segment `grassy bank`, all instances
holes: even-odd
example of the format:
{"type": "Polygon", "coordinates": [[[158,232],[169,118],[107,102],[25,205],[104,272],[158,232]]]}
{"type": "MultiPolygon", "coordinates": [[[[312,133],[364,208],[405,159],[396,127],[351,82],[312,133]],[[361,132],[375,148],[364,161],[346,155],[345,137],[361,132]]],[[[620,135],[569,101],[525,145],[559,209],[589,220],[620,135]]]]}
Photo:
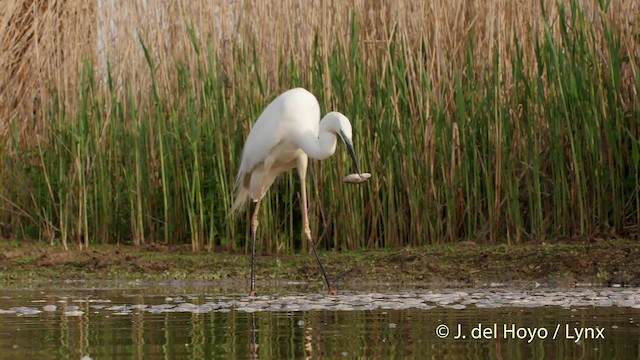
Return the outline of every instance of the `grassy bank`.
{"type": "MultiPolygon", "coordinates": [[[[482,243],[521,243],[532,239],[609,234],[637,236],[640,219],[640,102],[638,14],[611,15],[610,2],[592,8],[573,1],[548,8],[538,4],[528,18],[511,6],[453,4],[441,9],[380,8],[372,9],[377,18],[356,7],[329,17],[339,28],[319,26],[301,34],[288,30],[289,48],[281,43],[268,47],[249,33],[239,42],[204,36],[203,30],[181,22],[172,56],[162,57],[163,39],[141,31],[137,44],[144,62],[129,73],[121,63],[100,63],[89,56],[80,64],[76,83],[50,83],[32,119],[9,113],[0,147],[0,223],[4,237],[38,239],[61,244],[189,244],[193,250],[241,250],[246,244],[248,217],[228,218],[233,182],[245,136],[265,105],[282,90],[302,85],[318,96],[323,111],[339,110],[353,121],[355,147],[363,169],[375,176],[365,187],[343,187],[341,180],[351,169],[343,150],[330,160],[311,164],[310,203],[312,232],[329,249],[392,248],[472,240],[482,243]],[[409,26],[427,18],[440,19],[433,27],[416,31],[409,26]],[[296,53],[297,41],[307,45],[296,53]],[[439,14],[455,16],[442,20],[439,14]]],[[[287,253],[305,249],[308,244],[300,241],[299,184],[293,172],[273,185],[261,207],[261,250],[287,253]]]]}
{"type": "MultiPolygon", "coordinates": [[[[407,248],[400,250],[365,250],[323,253],[323,259],[331,281],[342,289],[355,289],[363,286],[409,288],[414,286],[465,287],[487,287],[493,283],[511,286],[529,286],[572,287],[578,284],[640,286],[640,244],[634,241],[607,239],[595,239],[591,241],[572,241],[553,243],[532,243],[524,245],[477,245],[470,242],[407,248]]],[[[127,246],[95,245],[87,250],[74,249],[66,251],[60,247],[52,247],[48,245],[16,242],[0,245],[0,284],[70,280],[93,281],[114,280],[120,282],[134,280],[163,281],[212,281],[242,289],[247,288],[250,269],[250,256],[231,252],[221,253],[192,252],[188,245],[177,246],[145,245],[135,248],[127,246]]],[[[313,255],[304,255],[262,255],[257,257],[256,272],[260,287],[283,284],[289,281],[299,281],[298,288],[308,286],[319,291],[324,291],[324,285],[313,255]]]]}

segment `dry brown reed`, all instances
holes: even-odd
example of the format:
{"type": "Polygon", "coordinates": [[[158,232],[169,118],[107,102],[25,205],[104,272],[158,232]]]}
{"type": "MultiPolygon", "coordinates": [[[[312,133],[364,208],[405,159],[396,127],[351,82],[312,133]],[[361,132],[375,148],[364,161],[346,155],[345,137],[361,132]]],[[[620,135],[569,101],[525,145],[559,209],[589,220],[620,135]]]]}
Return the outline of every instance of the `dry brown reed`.
{"type": "MultiPolygon", "coordinates": [[[[83,61],[92,62],[100,78],[105,79],[108,64],[120,90],[124,88],[123,79],[130,80],[139,91],[137,100],[144,102],[151,81],[140,39],[146,43],[155,59],[158,89],[172,89],[175,85],[175,65],[185,60],[192,74],[196,74],[198,60],[191,48],[187,28],[192,27],[199,40],[207,40],[221,60],[221,69],[229,78],[234,76],[234,45],[243,44],[253,45],[257,54],[256,69],[246,69],[263,74],[264,92],[246,96],[269,96],[280,90],[277,80],[279,56],[285,54],[296,61],[303,71],[313,63],[313,44],[317,33],[325,58],[335,42],[348,49],[351,39],[351,23],[357,18],[360,24],[359,41],[368,62],[389,61],[388,44],[393,34],[399,35],[408,46],[404,50],[410,56],[419,46],[425,46],[427,57],[420,59],[406,57],[420,63],[415,66],[426,67],[435,87],[442,81],[452,81],[453,64],[463,63],[468,41],[474,44],[475,67],[482,68],[489,64],[495,51],[501,54],[501,69],[512,60],[515,34],[523,45],[524,59],[533,60],[533,39],[542,36],[543,18],[557,19],[557,7],[550,4],[543,10],[544,1],[472,0],[456,0],[443,2],[387,1],[253,1],[249,0],[201,1],[161,0],[157,1],[75,0],[3,0],[0,7],[0,133],[6,133],[12,120],[16,120],[23,132],[36,133],[46,129],[44,113],[51,96],[56,92],[64,101],[67,109],[77,109],[79,79],[83,61]]],[[[607,16],[620,28],[626,51],[636,51],[638,45],[632,40],[638,30],[639,3],[632,0],[612,1],[607,16]]],[[[591,18],[602,16],[596,1],[578,1],[591,18]]],[[[331,99],[331,85],[327,80],[324,98],[331,99]]],[[[231,85],[243,79],[231,79],[231,85]]],[[[413,94],[420,99],[424,94],[413,94]]]]}

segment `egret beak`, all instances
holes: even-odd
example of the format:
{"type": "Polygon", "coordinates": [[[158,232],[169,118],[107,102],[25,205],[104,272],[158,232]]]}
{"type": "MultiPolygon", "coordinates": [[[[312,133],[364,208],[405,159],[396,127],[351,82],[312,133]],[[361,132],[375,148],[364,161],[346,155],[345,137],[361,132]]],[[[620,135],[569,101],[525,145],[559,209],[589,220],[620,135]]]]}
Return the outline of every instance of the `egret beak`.
{"type": "Polygon", "coordinates": [[[338,133],[343,141],[346,147],[348,152],[352,159],[353,165],[357,174],[361,174],[355,152],[353,144],[344,134],[341,130],[338,133]]]}

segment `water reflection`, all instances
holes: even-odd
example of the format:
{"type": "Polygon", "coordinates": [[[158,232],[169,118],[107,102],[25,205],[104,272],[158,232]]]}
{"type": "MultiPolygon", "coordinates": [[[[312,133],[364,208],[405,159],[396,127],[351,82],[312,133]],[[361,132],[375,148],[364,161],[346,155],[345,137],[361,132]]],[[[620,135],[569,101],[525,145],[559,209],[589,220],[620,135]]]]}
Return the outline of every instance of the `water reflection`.
{"type": "MultiPolygon", "coordinates": [[[[387,308],[347,310],[340,306],[350,302],[355,303],[367,294],[355,294],[329,302],[319,295],[287,295],[266,297],[265,304],[278,303],[283,298],[297,307],[316,301],[333,306],[333,310],[323,308],[289,311],[266,311],[270,305],[253,306],[254,302],[241,295],[218,295],[201,288],[197,291],[168,289],[154,290],[142,289],[74,289],[50,291],[20,290],[5,290],[0,293],[0,310],[20,309],[0,316],[0,357],[17,359],[28,358],[173,358],[407,358],[417,357],[450,358],[637,358],[640,354],[640,329],[636,322],[640,314],[631,301],[639,296],[636,290],[598,291],[591,295],[592,305],[579,302],[577,306],[504,307],[477,307],[478,301],[462,308],[455,306],[476,296],[473,291],[459,292],[459,300],[452,304],[456,291],[380,294],[373,297],[388,304],[387,308]],[[565,329],[597,329],[602,329],[602,337],[597,337],[595,331],[580,339],[565,329]],[[445,299],[420,309],[415,300],[425,298],[445,299]],[[401,299],[416,306],[395,309],[393,299],[401,299]],[[436,332],[438,326],[446,326],[450,332],[441,339],[436,332]],[[616,306],[593,306],[611,300],[616,306]],[[535,336],[529,334],[536,329],[546,329],[535,336]],[[554,340],[554,329],[561,329],[554,340]]],[[[505,290],[481,293],[483,297],[499,304],[503,301],[523,301],[522,292],[505,290]]],[[[580,292],[566,291],[567,299],[580,302],[580,292]]],[[[549,301],[550,296],[531,293],[533,298],[549,301]]]]}

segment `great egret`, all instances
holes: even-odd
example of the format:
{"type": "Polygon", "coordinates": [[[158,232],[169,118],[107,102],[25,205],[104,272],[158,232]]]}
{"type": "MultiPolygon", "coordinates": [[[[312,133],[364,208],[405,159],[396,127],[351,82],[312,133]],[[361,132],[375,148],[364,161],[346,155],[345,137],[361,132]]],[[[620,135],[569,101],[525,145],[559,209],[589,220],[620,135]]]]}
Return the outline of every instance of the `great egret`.
{"type": "MultiPolygon", "coordinates": [[[[302,216],[304,233],[311,244],[313,251],[330,294],[335,294],[317,252],[316,245],[311,236],[307,211],[306,176],[308,158],[323,160],[334,154],[337,142],[336,134],[342,139],[352,159],[356,173],[360,174],[352,140],[352,127],[347,117],[338,112],[330,112],[320,120],[320,106],[314,95],[302,88],[296,88],[284,92],[271,102],[259,117],[250,132],[244,146],[241,163],[236,179],[236,196],[231,213],[238,211],[250,197],[255,204],[251,222],[251,238],[252,236],[250,295],[255,296],[255,253],[256,233],[258,225],[258,214],[261,200],[277,176],[293,167],[297,168],[301,183],[302,216]]],[[[358,183],[366,181],[369,177],[358,177],[356,181],[352,179],[345,182],[358,183]]]]}

